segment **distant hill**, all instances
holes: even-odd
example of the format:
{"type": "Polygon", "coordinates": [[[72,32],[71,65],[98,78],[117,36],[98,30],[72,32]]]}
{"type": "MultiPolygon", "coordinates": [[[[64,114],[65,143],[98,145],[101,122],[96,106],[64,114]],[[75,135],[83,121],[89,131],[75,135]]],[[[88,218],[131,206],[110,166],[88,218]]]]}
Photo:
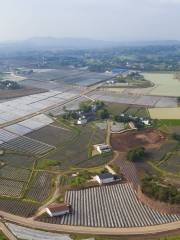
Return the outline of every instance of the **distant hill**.
{"type": "Polygon", "coordinates": [[[121,42],[97,40],[90,39],[84,38],[61,38],[45,37],[42,37],[38,38],[33,38],[26,40],[22,41],[10,42],[0,43],[0,51],[3,52],[21,51],[36,50],[50,50],[71,49],[84,49],[103,48],[117,47],[146,46],[161,46],[180,45],[180,41],[171,40],[163,41],[151,41],[121,42]]]}

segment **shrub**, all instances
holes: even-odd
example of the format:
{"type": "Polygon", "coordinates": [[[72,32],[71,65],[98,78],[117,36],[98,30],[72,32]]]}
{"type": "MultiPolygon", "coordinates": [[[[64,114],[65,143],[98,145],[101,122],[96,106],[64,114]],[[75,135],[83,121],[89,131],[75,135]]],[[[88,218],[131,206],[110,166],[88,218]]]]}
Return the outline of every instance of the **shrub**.
{"type": "Polygon", "coordinates": [[[137,147],[139,148],[132,149],[128,151],[127,155],[127,159],[131,161],[135,161],[142,160],[142,159],[145,155],[145,149],[142,147],[137,147]]]}

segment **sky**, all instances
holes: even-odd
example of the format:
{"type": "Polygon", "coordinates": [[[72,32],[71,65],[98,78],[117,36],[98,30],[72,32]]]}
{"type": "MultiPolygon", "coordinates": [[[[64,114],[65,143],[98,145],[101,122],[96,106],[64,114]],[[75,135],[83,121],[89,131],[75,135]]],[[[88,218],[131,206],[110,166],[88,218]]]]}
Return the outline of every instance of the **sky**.
{"type": "Polygon", "coordinates": [[[180,40],[180,33],[179,29],[180,17],[180,0],[0,0],[0,41],[7,41],[21,40],[36,37],[50,37],[63,38],[67,37],[76,38],[87,38],[100,40],[123,41],[175,40],[180,40]]]}

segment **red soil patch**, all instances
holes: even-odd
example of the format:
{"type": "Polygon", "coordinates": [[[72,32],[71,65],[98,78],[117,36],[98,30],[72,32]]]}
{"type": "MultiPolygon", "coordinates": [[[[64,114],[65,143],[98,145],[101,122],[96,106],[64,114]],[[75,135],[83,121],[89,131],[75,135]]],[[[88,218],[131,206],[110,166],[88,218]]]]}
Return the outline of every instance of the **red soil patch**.
{"type": "Polygon", "coordinates": [[[135,131],[131,131],[119,134],[112,134],[111,137],[111,144],[113,149],[118,151],[122,151],[123,152],[129,150],[129,149],[141,146],[145,148],[146,149],[150,149],[159,148],[165,140],[166,138],[164,134],[158,130],[154,129],[144,129],[146,130],[135,131]]]}

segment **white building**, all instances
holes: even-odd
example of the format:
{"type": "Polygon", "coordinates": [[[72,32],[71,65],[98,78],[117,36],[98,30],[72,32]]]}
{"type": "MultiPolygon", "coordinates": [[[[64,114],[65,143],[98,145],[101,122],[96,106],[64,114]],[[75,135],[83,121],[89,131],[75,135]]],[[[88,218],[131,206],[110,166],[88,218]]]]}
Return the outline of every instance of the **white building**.
{"type": "Polygon", "coordinates": [[[83,125],[87,123],[87,119],[84,117],[82,117],[78,119],[77,124],[79,125],[83,125]]]}
{"type": "Polygon", "coordinates": [[[147,126],[150,126],[151,124],[149,120],[143,120],[142,123],[147,126]]]}
{"type": "Polygon", "coordinates": [[[109,145],[103,144],[97,144],[99,145],[94,145],[94,146],[96,149],[100,154],[105,153],[111,152],[111,149],[109,145]]]}
{"type": "Polygon", "coordinates": [[[47,214],[51,217],[62,216],[66,214],[69,214],[70,212],[70,205],[62,204],[57,204],[55,203],[50,205],[45,209],[47,214]]]}
{"type": "Polygon", "coordinates": [[[103,174],[96,175],[95,180],[96,178],[96,181],[100,184],[104,184],[111,183],[115,181],[114,177],[115,176],[110,173],[101,173],[103,174]]]}

